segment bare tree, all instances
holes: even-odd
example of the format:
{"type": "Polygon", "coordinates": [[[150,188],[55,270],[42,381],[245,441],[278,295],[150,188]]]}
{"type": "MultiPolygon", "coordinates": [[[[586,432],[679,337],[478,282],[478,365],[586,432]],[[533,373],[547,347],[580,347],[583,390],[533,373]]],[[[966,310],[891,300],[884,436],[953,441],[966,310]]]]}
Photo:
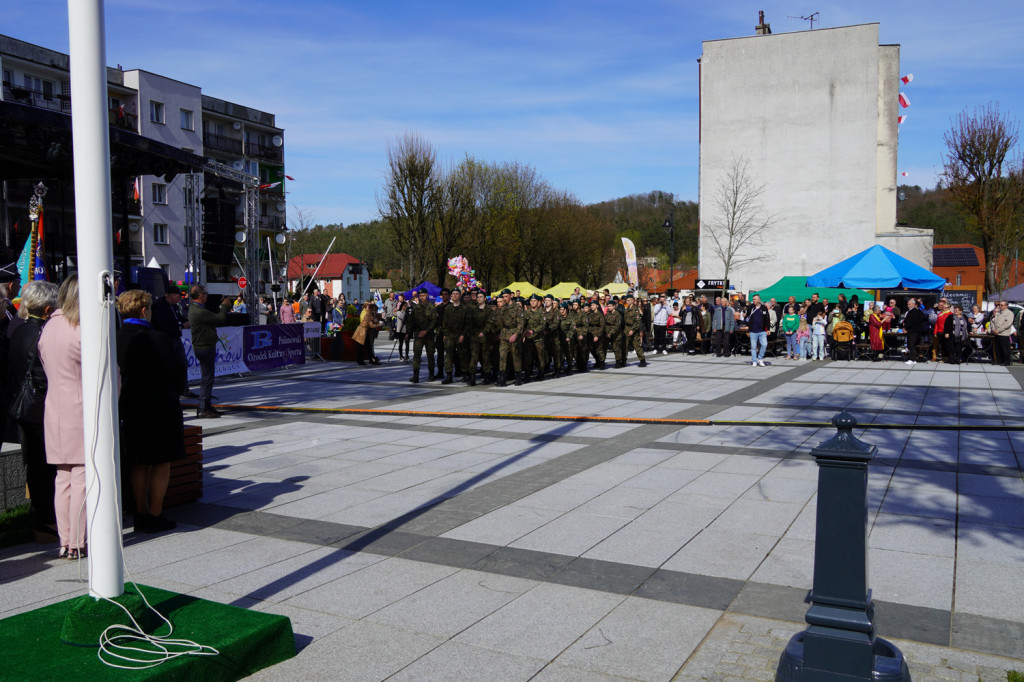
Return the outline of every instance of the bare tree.
{"type": "Polygon", "coordinates": [[[965,216],[970,227],[978,233],[986,259],[985,283],[987,292],[993,293],[1004,290],[1010,269],[999,265],[1012,257],[1022,237],[1021,212],[1024,201],[1024,174],[1020,156],[1013,153],[1019,138],[1019,124],[1014,120],[998,111],[998,106],[990,103],[984,107],[977,107],[972,115],[965,111],[960,113],[944,136],[946,152],[943,156],[943,180],[957,209],[965,216]]]}
{"type": "Polygon", "coordinates": [[[474,224],[476,212],[474,185],[475,164],[467,160],[457,165],[450,164],[439,173],[434,204],[435,211],[431,226],[426,235],[427,239],[428,251],[432,254],[437,283],[443,286],[447,271],[447,260],[454,255],[474,224]]]}
{"type": "MultiPolygon", "coordinates": [[[[740,266],[755,262],[770,260],[774,254],[767,247],[766,235],[778,221],[777,217],[765,211],[762,201],[767,185],[757,183],[750,173],[748,159],[734,156],[731,164],[720,180],[711,198],[712,214],[703,226],[711,238],[711,251],[724,265],[723,279],[728,280],[731,271],[740,266]]],[[[722,296],[727,295],[723,287],[722,296]]]]}
{"type": "Polygon", "coordinates": [[[377,195],[378,210],[384,222],[389,225],[395,246],[400,252],[408,255],[408,285],[414,285],[426,278],[433,263],[433,254],[429,253],[429,232],[433,224],[437,191],[439,182],[436,152],[430,144],[417,134],[407,133],[397,140],[387,142],[388,167],[382,193],[377,195]]]}

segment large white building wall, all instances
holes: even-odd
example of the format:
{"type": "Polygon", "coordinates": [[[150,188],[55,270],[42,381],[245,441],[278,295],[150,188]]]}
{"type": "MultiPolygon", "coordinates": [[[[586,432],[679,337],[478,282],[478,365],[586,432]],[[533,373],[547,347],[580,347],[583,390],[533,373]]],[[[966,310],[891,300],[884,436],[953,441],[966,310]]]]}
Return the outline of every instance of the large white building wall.
{"type": "MultiPolygon", "coordinates": [[[[876,233],[891,233],[895,229],[897,198],[897,161],[900,67],[900,47],[896,45],[879,46],[879,63],[877,137],[876,198],[876,233]]],[[[931,260],[930,254],[926,265],[930,268],[931,260]]]]}
{"type": "Polygon", "coordinates": [[[884,99],[889,86],[879,87],[882,79],[898,79],[898,48],[878,46],[878,24],[704,42],[700,68],[701,132],[700,161],[700,277],[723,278],[725,265],[712,249],[709,226],[722,218],[715,214],[715,194],[721,179],[736,159],[746,159],[753,184],[767,186],[760,203],[776,220],[761,251],[768,258],[730,270],[729,279],[740,290],[763,288],[785,275],[810,275],[876,243],[877,232],[893,232],[895,221],[895,129],[879,119],[890,115],[894,127],[896,113],[884,99]]]}
{"type": "MultiPolygon", "coordinates": [[[[203,151],[202,134],[202,111],[201,88],[141,70],[132,70],[124,73],[125,85],[138,90],[139,121],[140,135],[201,155],[203,151]],[[151,102],[159,102],[163,107],[163,123],[151,120],[151,102]],[[181,110],[191,112],[191,127],[183,126],[181,110]]],[[[142,230],[143,265],[148,265],[153,258],[167,270],[171,280],[185,280],[189,262],[185,241],[185,226],[184,177],[176,176],[168,182],[159,176],[142,176],[141,189],[143,221],[142,230]],[[166,204],[154,203],[153,184],[166,184],[166,204]],[[166,242],[156,241],[155,224],[167,225],[166,242]]]]}

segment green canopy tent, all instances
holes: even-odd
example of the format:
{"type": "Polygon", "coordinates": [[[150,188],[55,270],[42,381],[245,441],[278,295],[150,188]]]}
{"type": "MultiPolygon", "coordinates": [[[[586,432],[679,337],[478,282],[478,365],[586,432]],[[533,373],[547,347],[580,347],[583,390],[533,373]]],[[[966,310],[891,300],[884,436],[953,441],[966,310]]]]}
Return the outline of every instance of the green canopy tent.
{"type": "Polygon", "coordinates": [[[874,295],[867,291],[854,288],[844,288],[810,287],[806,286],[807,277],[795,276],[785,276],[770,286],[760,291],[751,291],[751,296],[757,292],[764,302],[773,297],[781,304],[787,303],[789,296],[795,296],[798,302],[802,302],[814,293],[818,293],[820,299],[827,299],[831,302],[836,302],[840,293],[844,294],[848,300],[857,294],[859,302],[874,300],[874,295]]]}

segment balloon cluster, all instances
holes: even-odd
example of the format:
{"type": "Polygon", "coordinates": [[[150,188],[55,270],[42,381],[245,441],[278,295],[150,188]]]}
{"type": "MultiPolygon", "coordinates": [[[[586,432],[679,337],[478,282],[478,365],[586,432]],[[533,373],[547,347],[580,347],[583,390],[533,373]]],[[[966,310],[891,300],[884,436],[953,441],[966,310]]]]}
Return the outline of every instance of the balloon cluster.
{"type": "Polygon", "coordinates": [[[471,289],[474,288],[479,288],[479,284],[475,277],[475,270],[470,269],[468,259],[461,255],[459,255],[447,260],[448,273],[457,278],[459,284],[471,289]]]}

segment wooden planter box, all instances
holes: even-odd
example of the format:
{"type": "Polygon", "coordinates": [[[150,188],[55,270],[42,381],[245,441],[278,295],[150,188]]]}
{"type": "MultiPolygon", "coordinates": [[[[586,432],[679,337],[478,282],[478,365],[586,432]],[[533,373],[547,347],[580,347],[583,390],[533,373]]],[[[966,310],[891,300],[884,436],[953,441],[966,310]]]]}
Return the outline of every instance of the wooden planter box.
{"type": "Polygon", "coordinates": [[[170,480],[165,500],[164,506],[169,507],[196,501],[202,496],[203,485],[202,462],[202,426],[186,426],[184,430],[186,458],[171,463],[170,480]]]}
{"type": "Polygon", "coordinates": [[[326,336],[321,338],[321,355],[325,361],[345,361],[354,362],[356,359],[356,345],[352,338],[352,332],[347,331],[340,332],[341,340],[336,337],[326,336]],[[339,354],[339,346],[341,350],[339,354]]]}

